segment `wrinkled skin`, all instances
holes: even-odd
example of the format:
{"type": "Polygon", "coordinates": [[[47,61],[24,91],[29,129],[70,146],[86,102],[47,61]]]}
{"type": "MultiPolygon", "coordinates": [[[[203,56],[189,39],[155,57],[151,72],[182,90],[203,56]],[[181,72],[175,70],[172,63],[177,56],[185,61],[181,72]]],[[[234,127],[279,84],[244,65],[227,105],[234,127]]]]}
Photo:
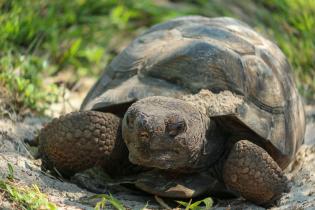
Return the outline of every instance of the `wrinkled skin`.
{"type": "Polygon", "coordinates": [[[164,97],[150,97],[139,101],[133,104],[127,111],[124,117],[122,128],[123,138],[129,150],[129,160],[134,164],[166,170],[187,171],[192,172],[196,169],[205,168],[215,161],[223,149],[223,141],[207,141],[213,122],[194,107],[186,102],[182,100],[164,97]]]}

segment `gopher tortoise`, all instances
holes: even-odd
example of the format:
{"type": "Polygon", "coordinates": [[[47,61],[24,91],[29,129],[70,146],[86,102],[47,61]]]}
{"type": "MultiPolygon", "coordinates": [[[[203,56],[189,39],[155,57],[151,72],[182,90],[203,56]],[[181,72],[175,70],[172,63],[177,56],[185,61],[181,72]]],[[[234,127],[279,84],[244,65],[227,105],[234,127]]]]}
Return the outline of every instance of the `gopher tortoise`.
{"type": "Polygon", "coordinates": [[[95,166],[100,166],[114,178],[138,174],[135,186],[146,192],[161,196],[176,198],[190,198],[215,191],[218,184],[259,205],[268,205],[275,202],[284,192],[289,190],[288,180],[283,171],[293,159],[304,138],[305,120],[303,105],[295,85],[290,65],[281,50],[273,43],[260,35],[243,22],[230,18],[209,18],[198,16],[188,16],[174,19],[154,26],[137,38],[111,62],[83,101],[80,111],[71,113],[54,120],[46,125],[39,134],[39,150],[45,168],[55,168],[66,177],[95,166]]]}

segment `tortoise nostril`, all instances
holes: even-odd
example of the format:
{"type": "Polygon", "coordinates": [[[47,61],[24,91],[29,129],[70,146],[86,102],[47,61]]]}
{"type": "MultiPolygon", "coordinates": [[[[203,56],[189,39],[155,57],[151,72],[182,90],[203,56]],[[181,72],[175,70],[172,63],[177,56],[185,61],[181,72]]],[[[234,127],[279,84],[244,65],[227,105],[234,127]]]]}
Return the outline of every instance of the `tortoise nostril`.
{"type": "Polygon", "coordinates": [[[139,134],[139,137],[143,140],[150,138],[149,137],[149,133],[145,131],[141,131],[139,134]]]}

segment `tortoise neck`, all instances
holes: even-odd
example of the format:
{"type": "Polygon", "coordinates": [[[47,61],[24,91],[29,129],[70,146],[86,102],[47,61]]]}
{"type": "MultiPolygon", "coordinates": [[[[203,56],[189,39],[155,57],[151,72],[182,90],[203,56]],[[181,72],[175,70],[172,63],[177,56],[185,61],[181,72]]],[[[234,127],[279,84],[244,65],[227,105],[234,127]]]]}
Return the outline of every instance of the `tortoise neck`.
{"type": "Polygon", "coordinates": [[[211,119],[208,117],[204,115],[204,126],[206,127],[205,132],[206,130],[203,141],[203,145],[197,153],[195,154],[196,156],[191,158],[192,162],[192,166],[197,170],[207,170],[212,167],[222,158],[225,148],[228,137],[215,120],[211,119]]]}

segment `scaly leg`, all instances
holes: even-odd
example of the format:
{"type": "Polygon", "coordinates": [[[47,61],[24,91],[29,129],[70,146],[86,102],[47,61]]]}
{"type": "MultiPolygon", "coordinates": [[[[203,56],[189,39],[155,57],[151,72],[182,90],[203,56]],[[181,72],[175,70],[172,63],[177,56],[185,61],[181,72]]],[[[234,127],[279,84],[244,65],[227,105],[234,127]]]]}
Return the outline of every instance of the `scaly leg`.
{"type": "Polygon", "coordinates": [[[234,145],[223,167],[223,179],[227,187],[240,193],[241,196],[248,200],[260,205],[270,205],[281,196],[281,194],[289,190],[288,181],[282,170],[266,151],[260,147],[246,140],[241,140],[234,145]]]}
{"type": "Polygon", "coordinates": [[[121,136],[121,119],[111,113],[107,113],[92,111],[82,111],[78,112],[73,112],[54,120],[42,129],[39,135],[39,152],[43,162],[43,168],[50,169],[56,168],[59,172],[65,176],[70,176],[77,172],[96,166],[102,166],[109,174],[117,169],[117,162],[128,161],[128,152],[121,136]]]}

